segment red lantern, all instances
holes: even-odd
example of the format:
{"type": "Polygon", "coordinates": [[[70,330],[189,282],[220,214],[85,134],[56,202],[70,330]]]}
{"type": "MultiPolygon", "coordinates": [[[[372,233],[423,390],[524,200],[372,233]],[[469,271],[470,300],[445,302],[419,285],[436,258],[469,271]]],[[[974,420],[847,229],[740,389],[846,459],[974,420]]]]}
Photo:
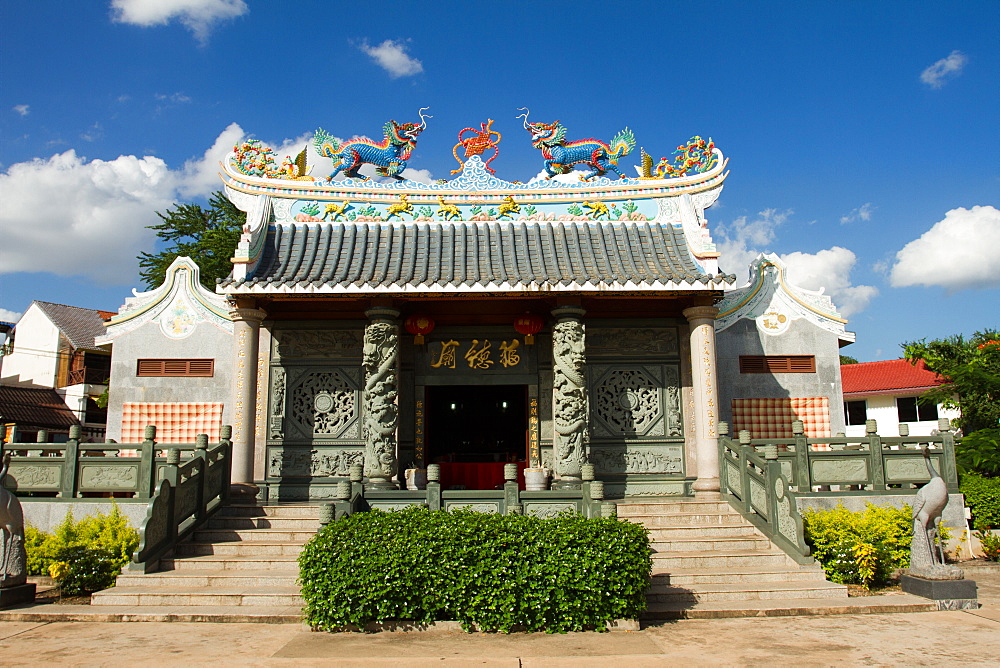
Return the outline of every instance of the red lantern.
{"type": "Polygon", "coordinates": [[[525,336],[525,345],[531,345],[534,343],[534,335],[538,333],[542,328],[544,324],[543,318],[537,315],[527,313],[514,320],[514,327],[517,332],[525,336]]]}
{"type": "Polygon", "coordinates": [[[404,327],[408,333],[415,336],[414,343],[419,345],[424,343],[424,336],[432,332],[435,325],[434,320],[425,315],[411,315],[404,320],[404,327]]]}

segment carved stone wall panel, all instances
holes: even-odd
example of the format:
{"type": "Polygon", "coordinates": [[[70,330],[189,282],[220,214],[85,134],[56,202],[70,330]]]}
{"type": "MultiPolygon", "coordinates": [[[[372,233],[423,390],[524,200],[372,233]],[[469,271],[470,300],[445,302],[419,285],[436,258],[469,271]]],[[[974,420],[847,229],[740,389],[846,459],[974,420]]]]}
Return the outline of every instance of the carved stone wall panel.
{"type": "Polygon", "coordinates": [[[644,474],[655,473],[680,475],[684,474],[683,461],[683,447],[679,445],[635,446],[631,444],[627,446],[592,446],[590,452],[590,461],[595,467],[597,475],[636,474],[644,474]]]}
{"type": "Polygon", "coordinates": [[[679,356],[679,346],[677,329],[673,327],[656,328],[658,327],[636,328],[592,328],[588,333],[587,349],[588,357],[610,355],[619,356],[679,356]]]}
{"type": "Polygon", "coordinates": [[[52,465],[19,465],[10,469],[8,476],[16,482],[17,490],[27,490],[33,487],[51,487],[60,485],[62,467],[61,463],[52,465]]]}
{"type": "Polygon", "coordinates": [[[348,477],[350,465],[364,465],[364,451],[360,448],[353,450],[329,448],[313,449],[286,447],[270,449],[267,461],[267,476],[271,479],[283,478],[330,477],[348,477]]]}
{"type": "MultiPolygon", "coordinates": [[[[887,482],[898,481],[926,481],[930,479],[925,463],[922,457],[887,457],[885,460],[885,472],[887,482]]],[[[935,459],[934,464],[937,469],[941,470],[941,461],[937,458],[931,458],[935,459]]]]}
{"type": "Polygon", "coordinates": [[[139,474],[139,465],[129,466],[106,466],[85,464],[81,466],[79,483],[82,487],[96,489],[137,489],[139,474]]]}
{"type": "Polygon", "coordinates": [[[278,329],[273,332],[272,359],[310,359],[314,358],[327,359],[360,358],[362,353],[363,332],[359,329],[341,330],[322,330],[300,329],[290,330],[278,329]]]}
{"type": "MultiPolygon", "coordinates": [[[[334,439],[360,439],[360,369],[347,367],[311,367],[306,369],[289,370],[287,383],[288,387],[286,402],[284,409],[283,430],[285,437],[311,439],[315,437],[334,439]]],[[[271,414],[275,418],[276,404],[279,396],[273,396],[271,414]]]]}
{"type": "Polygon", "coordinates": [[[592,365],[591,379],[592,437],[596,440],[603,438],[683,438],[683,420],[681,408],[680,372],[676,365],[592,365]]]}
{"type": "Polygon", "coordinates": [[[868,481],[869,475],[867,460],[860,458],[850,459],[818,459],[811,462],[812,483],[817,484],[834,484],[863,483],[868,481]]]}

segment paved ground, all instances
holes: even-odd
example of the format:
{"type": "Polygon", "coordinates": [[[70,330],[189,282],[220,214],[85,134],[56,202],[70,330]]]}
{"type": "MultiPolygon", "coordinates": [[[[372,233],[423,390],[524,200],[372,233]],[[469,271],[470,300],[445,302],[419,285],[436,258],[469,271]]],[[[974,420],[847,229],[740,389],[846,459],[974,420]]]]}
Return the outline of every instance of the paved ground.
{"type": "Polygon", "coordinates": [[[629,667],[681,665],[751,665],[789,663],[798,666],[857,665],[898,666],[999,665],[1000,658],[1000,567],[967,572],[978,584],[982,609],[972,611],[901,614],[702,620],[683,620],[632,632],[551,635],[541,634],[495,635],[441,631],[358,634],[313,634],[299,625],[176,623],[0,622],[0,664],[7,666],[40,665],[196,665],[207,664],[269,666],[292,665],[365,666],[462,666],[629,667]]]}

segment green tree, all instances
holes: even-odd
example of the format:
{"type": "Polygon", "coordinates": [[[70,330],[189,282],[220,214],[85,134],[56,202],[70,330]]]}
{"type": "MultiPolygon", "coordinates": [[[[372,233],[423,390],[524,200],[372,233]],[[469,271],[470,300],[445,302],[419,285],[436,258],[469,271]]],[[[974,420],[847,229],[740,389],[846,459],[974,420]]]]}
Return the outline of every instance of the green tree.
{"type": "Polygon", "coordinates": [[[929,369],[942,377],[945,383],[924,394],[920,400],[927,402],[936,402],[961,411],[961,417],[957,422],[967,435],[983,429],[996,428],[1000,419],[1000,335],[996,329],[987,329],[973,334],[967,341],[961,334],[931,341],[921,340],[902,344],[906,358],[915,364],[919,360],[923,360],[929,369]]]}
{"type": "Polygon", "coordinates": [[[186,256],[191,258],[199,265],[202,285],[213,290],[217,279],[228,276],[232,268],[231,260],[247,215],[235,207],[219,190],[209,198],[209,205],[206,209],[197,204],[178,204],[164,213],[156,212],[163,222],[149,227],[166,246],[163,251],[153,254],[143,252],[139,254],[140,276],[149,288],[157,287],[163,282],[166,270],[177,256],[186,256]]]}
{"type": "Polygon", "coordinates": [[[856,364],[860,362],[857,359],[847,355],[840,355],[840,364],[843,365],[852,364],[856,364]]]}

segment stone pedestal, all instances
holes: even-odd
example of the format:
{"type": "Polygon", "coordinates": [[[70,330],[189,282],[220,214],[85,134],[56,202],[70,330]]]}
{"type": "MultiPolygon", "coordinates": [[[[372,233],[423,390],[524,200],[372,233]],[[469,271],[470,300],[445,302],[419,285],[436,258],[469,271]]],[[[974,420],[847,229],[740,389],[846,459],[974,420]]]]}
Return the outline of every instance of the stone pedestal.
{"type": "Polygon", "coordinates": [[[0,588],[0,609],[26,602],[33,602],[36,594],[36,585],[32,583],[0,588]]]}
{"type": "Polygon", "coordinates": [[[900,576],[901,587],[904,592],[934,600],[938,602],[938,609],[943,610],[978,609],[977,588],[975,581],[964,579],[930,579],[907,574],[900,576]]]}

